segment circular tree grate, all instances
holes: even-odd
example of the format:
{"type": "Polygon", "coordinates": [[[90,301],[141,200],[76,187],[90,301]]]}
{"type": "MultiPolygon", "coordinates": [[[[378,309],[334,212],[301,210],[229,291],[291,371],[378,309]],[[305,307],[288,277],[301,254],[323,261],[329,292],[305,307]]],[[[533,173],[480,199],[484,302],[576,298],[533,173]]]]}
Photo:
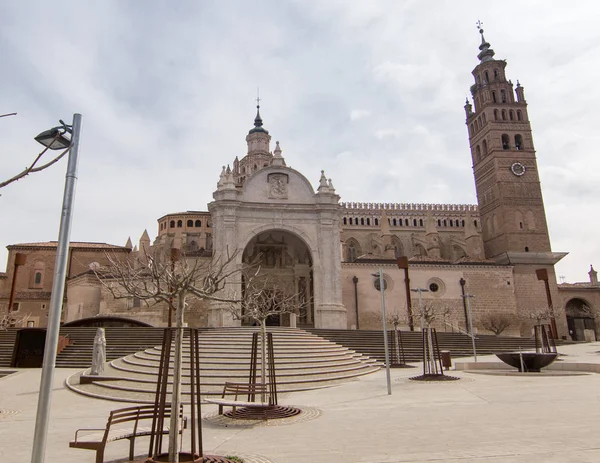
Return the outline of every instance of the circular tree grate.
{"type": "Polygon", "coordinates": [[[438,382],[459,380],[460,378],[447,375],[439,374],[426,374],[408,378],[414,381],[438,382]]]}
{"type": "MultiPolygon", "coordinates": [[[[203,458],[198,457],[198,455],[193,455],[189,453],[180,452],[179,457],[179,461],[182,463],[188,462],[199,463],[238,463],[240,462],[223,456],[211,455],[204,455],[203,458]]],[[[161,454],[159,456],[145,460],[145,463],[152,463],[169,462],[169,454],[161,454]]]]}
{"type": "Polygon", "coordinates": [[[300,414],[302,410],[295,407],[272,405],[274,406],[258,407],[245,407],[239,408],[234,411],[229,411],[222,414],[225,416],[234,419],[259,420],[270,419],[280,419],[292,417],[300,414]]]}

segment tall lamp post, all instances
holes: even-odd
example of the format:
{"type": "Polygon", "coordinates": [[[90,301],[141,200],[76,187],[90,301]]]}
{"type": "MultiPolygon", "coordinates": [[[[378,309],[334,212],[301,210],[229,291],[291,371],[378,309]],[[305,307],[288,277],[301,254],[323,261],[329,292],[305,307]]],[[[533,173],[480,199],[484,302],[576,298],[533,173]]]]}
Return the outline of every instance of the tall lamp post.
{"type": "Polygon", "coordinates": [[[419,306],[419,310],[421,318],[421,329],[425,328],[424,327],[424,321],[422,305],[422,293],[425,292],[429,292],[429,290],[418,287],[419,288],[414,288],[410,289],[410,291],[418,293],[419,306]]]}
{"type": "Polygon", "coordinates": [[[58,242],[49,312],[41,379],[36,418],[31,463],[44,463],[53,383],[62,305],[64,294],[73,206],[74,202],[77,177],[77,162],[82,119],[81,114],[74,114],[72,126],[68,126],[61,121],[62,126],[53,128],[38,135],[34,140],[51,149],[62,149],[69,148],[67,168],[60,222],[58,242]]]}
{"type": "Polygon", "coordinates": [[[388,341],[387,332],[387,318],[385,302],[385,297],[384,293],[385,289],[385,281],[383,277],[383,269],[379,268],[378,274],[372,274],[372,276],[377,277],[379,281],[379,288],[381,295],[382,324],[384,343],[385,360],[386,368],[386,374],[388,396],[392,394],[391,388],[390,367],[390,361],[388,341]]]}
{"type": "Polygon", "coordinates": [[[412,306],[410,294],[410,282],[408,270],[409,266],[408,263],[408,259],[405,255],[397,258],[397,264],[399,268],[404,270],[405,280],[404,278],[405,284],[406,300],[408,320],[409,327],[410,331],[414,331],[414,324],[412,310],[412,306]]]}
{"type": "Polygon", "coordinates": [[[8,313],[10,314],[13,309],[14,297],[15,293],[16,283],[18,268],[26,263],[26,255],[21,253],[16,253],[15,255],[13,276],[12,281],[10,294],[9,298],[8,313]]]}
{"type": "Polygon", "coordinates": [[[477,359],[475,334],[473,330],[473,326],[472,313],[470,305],[470,299],[475,296],[469,294],[463,294],[462,297],[466,304],[469,320],[469,333],[472,340],[472,346],[474,358],[474,361],[477,362],[477,359]]]}
{"type": "Polygon", "coordinates": [[[549,283],[549,278],[547,269],[543,268],[541,269],[537,269],[536,272],[537,279],[544,281],[547,300],[548,307],[552,315],[550,320],[553,339],[558,339],[558,335],[555,317],[554,316],[553,305],[552,300],[549,283]]]}

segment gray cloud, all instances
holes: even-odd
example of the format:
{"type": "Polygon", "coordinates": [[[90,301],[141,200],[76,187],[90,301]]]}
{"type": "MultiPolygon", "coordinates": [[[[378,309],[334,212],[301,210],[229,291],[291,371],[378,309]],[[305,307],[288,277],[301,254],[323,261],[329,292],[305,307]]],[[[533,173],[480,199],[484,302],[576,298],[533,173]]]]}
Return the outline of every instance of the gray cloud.
{"type": "MultiPolygon", "coordinates": [[[[508,77],[525,85],[554,250],[572,253],[557,268],[569,280],[585,280],[588,266],[599,254],[593,231],[599,225],[592,211],[598,208],[597,110],[600,92],[595,83],[600,55],[595,34],[599,8],[592,2],[550,5],[540,1],[511,1],[486,5],[479,2],[423,2],[317,0],[251,2],[65,1],[49,4],[40,0],[5,4],[0,20],[0,42],[4,64],[0,80],[2,112],[19,111],[18,117],[0,119],[0,178],[18,172],[39,150],[32,136],[79,111],[85,118],[72,239],[122,244],[130,234],[136,240],[146,227],[154,237],[157,218],[169,212],[189,209],[202,210],[211,199],[221,166],[245,154],[245,136],[253,121],[256,86],[261,86],[263,120],[275,140],[280,140],[287,162],[316,184],[323,168],[344,200],[355,201],[474,203],[475,197],[463,104],[470,87],[480,38],[474,26],[479,14],[497,58],[508,59],[508,77]],[[58,27],[50,18],[61,11],[58,27]]],[[[4,189],[0,201],[0,244],[57,239],[65,163],[4,189]]],[[[2,247],[0,261],[7,259],[2,247]]]]}

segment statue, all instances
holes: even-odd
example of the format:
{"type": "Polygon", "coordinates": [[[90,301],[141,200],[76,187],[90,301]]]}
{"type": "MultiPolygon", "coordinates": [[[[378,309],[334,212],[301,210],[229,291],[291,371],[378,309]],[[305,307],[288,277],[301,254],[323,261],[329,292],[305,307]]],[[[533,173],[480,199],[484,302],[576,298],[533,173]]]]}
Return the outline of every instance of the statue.
{"type": "Polygon", "coordinates": [[[104,371],[104,364],[106,360],[106,347],[105,328],[98,328],[94,339],[92,360],[91,375],[101,375],[104,371]]]}

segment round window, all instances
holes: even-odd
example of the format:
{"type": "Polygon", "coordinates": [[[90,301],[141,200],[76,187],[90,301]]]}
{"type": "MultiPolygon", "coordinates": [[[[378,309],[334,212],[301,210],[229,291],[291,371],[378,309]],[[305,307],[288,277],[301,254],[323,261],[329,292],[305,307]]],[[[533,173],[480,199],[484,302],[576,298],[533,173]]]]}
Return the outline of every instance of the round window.
{"type": "Polygon", "coordinates": [[[434,283],[430,283],[429,288],[429,289],[431,292],[435,292],[439,291],[439,285],[437,283],[433,282],[434,283]]]}
{"type": "MultiPolygon", "coordinates": [[[[377,277],[374,281],[374,286],[376,290],[380,291],[380,279],[378,278],[377,277]]],[[[388,289],[388,283],[384,278],[383,281],[384,291],[388,289]]]]}

